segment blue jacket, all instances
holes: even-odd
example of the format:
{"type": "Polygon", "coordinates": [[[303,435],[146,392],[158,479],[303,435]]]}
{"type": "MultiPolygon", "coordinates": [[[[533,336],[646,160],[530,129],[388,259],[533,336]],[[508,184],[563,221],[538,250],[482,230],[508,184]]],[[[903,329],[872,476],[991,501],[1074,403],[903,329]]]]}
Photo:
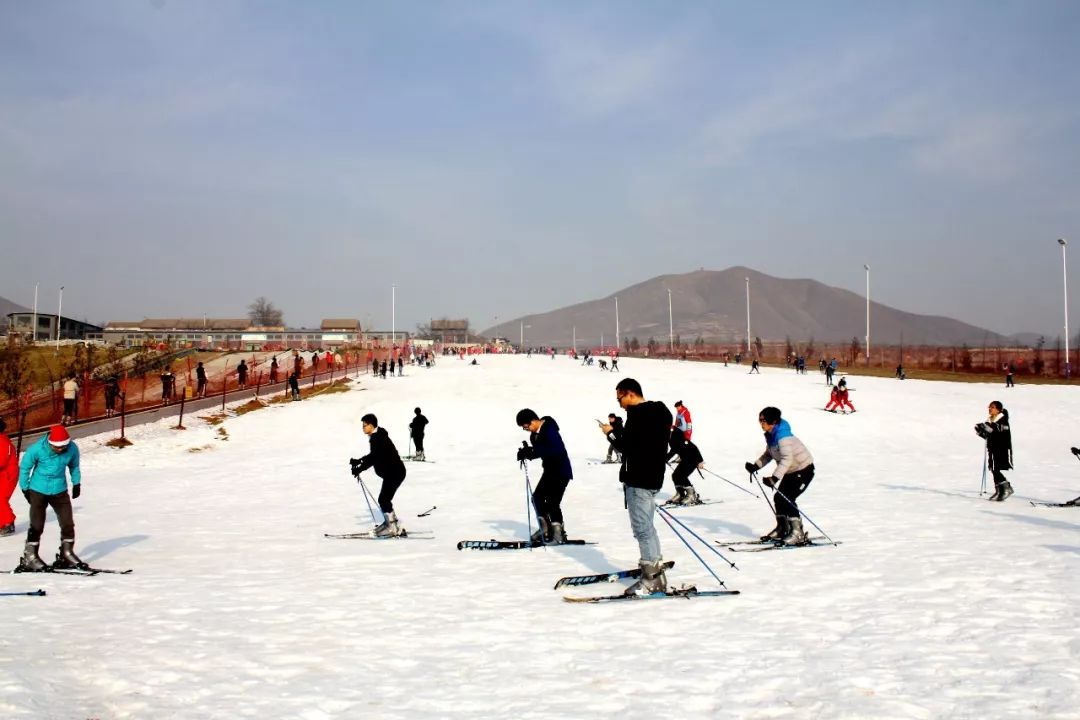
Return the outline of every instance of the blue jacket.
{"type": "Polygon", "coordinates": [[[81,480],[79,450],[74,442],[70,442],[62,452],[57,453],[51,447],[46,436],[30,447],[24,455],[20,465],[19,484],[21,491],[33,490],[44,495],[53,495],[66,493],[68,488],[66,471],[70,469],[71,485],[79,485],[81,480]]]}
{"type": "Polygon", "coordinates": [[[569,480],[573,478],[571,463],[557,423],[551,416],[545,416],[539,432],[531,434],[532,445],[528,454],[530,458],[541,458],[543,467],[543,476],[551,475],[569,480]]]}

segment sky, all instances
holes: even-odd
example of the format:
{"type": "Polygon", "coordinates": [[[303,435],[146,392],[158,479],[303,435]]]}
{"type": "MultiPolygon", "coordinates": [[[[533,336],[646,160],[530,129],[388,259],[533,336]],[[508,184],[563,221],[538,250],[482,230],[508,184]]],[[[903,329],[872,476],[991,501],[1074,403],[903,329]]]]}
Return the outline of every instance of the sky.
{"type": "Polygon", "coordinates": [[[29,306],[37,283],[40,309],[54,312],[61,284],[65,315],[97,321],[185,316],[242,317],[256,296],[268,297],[295,327],[334,317],[356,317],[366,326],[410,328],[433,317],[468,317],[476,328],[600,297],[661,274],[744,265],[780,277],[806,277],[862,293],[869,263],[873,299],[912,312],[950,316],[1000,332],[1060,333],[1062,318],[1062,236],[1080,244],[1080,4],[1073,2],[436,2],[272,2],[141,0],[84,3],[0,0],[0,296],[29,306]]]}

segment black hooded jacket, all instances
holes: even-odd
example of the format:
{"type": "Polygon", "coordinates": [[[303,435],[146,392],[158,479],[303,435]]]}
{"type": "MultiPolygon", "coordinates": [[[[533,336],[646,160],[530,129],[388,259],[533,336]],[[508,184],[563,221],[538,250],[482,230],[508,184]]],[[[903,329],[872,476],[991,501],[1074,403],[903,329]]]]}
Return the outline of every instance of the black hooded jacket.
{"type": "Polygon", "coordinates": [[[393,442],[385,429],[380,427],[370,436],[370,452],[361,459],[360,472],[373,467],[378,476],[384,479],[404,480],[406,473],[406,469],[393,442]]]}
{"type": "Polygon", "coordinates": [[[627,416],[622,436],[618,438],[613,437],[613,433],[608,435],[609,440],[622,455],[622,466],[620,470],[620,481],[631,487],[657,491],[662,487],[665,476],[669,434],[673,419],[670,410],[660,401],[645,401],[627,408],[627,416]]]}
{"type": "Polygon", "coordinates": [[[677,428],[672,428],[670,439],[670,451],[667,457],[668,461],[677,454],[681,463],[689,463],[694,466],[705,461],[698,447],[693,443],[685,439],[685,434],[677,428]]]}
{"type": "Polygon", "coordinates": [[[557,422],[551,416],[545,416],[539,431],[530,434],[531,446],[526,446],[527,456],[531,458],[541,458],[544,476],[555,476],[569,480],[573,478],[572,466],[563,440],[561,436],[557,422]]]}

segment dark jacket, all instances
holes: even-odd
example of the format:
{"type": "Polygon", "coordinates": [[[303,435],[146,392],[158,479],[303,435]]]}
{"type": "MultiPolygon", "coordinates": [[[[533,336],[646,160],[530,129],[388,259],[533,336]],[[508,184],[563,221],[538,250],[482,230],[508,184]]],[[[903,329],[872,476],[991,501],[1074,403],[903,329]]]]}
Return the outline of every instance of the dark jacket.
{"type": "Polygon", "coordinates": [[[396,449],[385,428],[378,428],[370,437],[370,452],[361,459],[360,472],[373,467],[378,476],[384,479],[404,480],[406,472],[405,467],[396,449]]]}
{"type": "Polygon", "coordinates": [[[693,443],[685,439],[685,434],[677,428],[672,428],[670,442],[670,451],[667,457],[668,461],[677,454],[681,463],[688,463],[696,467],[700,463],[704,462],[703,457],[698,447],[693,443]]]}
{"type": "Polygon", "coordinates": [[[573,478],[572,468],[564,442],[561,436],[557,422],[551,416],[544,416],[539,431],[530,434],[531,447],[527,448],[527,455],[531,458],[541,458],[544,476],[554,476],[568,480],[573,478]]]}
{"type": "Polygon", "coordinates": [[[665,478],[669,433],[673,419],[670,410],[660,401],[646,401],[629,407],[622,437],[615,440],[610,433],[609,439],[618,451],[622,453],[622,466],[620,470],[620,481],[631,487],[658,491],[662,486],[665,478]]]}
{"type": "Polygon", "coordinates": [[[416,414],[410,424],[411,436],[415,438],[418,437],[423,437],[425,433],[425,428],[429,421],[423,414],[416,414]]]}
{"type": "Polygon", "coordinates": [[[988,465],[990,469],[1000,471],[1012,469],[1013,463],[1011,440],[1011,432],[1007,412],[999,415],[995,422],[985,422],[975,427],[978,433],[986,439],[988,456],[988,465]]]}
{"type": "Polygon", "coordinates": [[[624,430],[624,424],[622,418],[617,417],[612,419],[610,423],[612,429],[608,436],[610,442],[614,444],[622,437],[624,430]]]}

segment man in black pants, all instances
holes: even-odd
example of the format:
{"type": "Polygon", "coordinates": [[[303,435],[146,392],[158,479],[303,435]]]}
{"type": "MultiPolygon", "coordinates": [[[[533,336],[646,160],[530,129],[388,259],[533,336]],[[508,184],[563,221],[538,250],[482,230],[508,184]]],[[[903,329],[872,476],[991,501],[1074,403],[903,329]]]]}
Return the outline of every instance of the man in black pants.
{"type": "Polygon", "coordinates": [[[413,459],[419,461],[425,461],[424,444],[425,428],[429,421],[421,412],[421,409],[418,407],[414,409],[415,416],[410,423],[410,434],[416,449],[413,459]]]}
{"type": "Polygon", "coordinates": [[[615,443],[621,439],[624,427],[622,418],[613,413],[609,413],[608,418],[608,424],[611,428],[609,435],[615,441],[609,440],[609,445],[606,457],[604,463],[621,462],[622,458],[620,452],[616,450],[615,443]]]}
{"type": "Polygon", "coordinates": [[[673,472],[672,477],[676,492],[666,503],[674,505],[699,505],[702,501],[689,479],[691,473],[704,466],[703,456],[697,446],[686,438],[685,433],[678,428],[671,428],[670,451],[667,458],[669,462],[673,456],[679,455],[679,462],[673,472]]]}
{"type": "Polygon", "coordinates": [[[19,486],[30,506],[30,520],[24,552],[17,570],[25,572],[37,572],[48,570],[49,566],[39,558],[38,549],[45,522],[47,508],[52,507],[60,527],[61,544],[53,569],[86,569],[87,565],[74,553],[75,531],[71,499],[80,497],[81,487],[80,454],[63,425],[53,425],[48,434],[28,449],[20,464],[19,486]],[[70,473],[71,495],[68,494],[68,477],[70,473]]]}
{"type": "Polygon", "coordinates": [[[404,536],[407,532],[400,525],[394,511],[392,501],[395,493],[405,479],[406,469],[395,447],[386,430],[378,427],[378,421],[375,415],[369,413],[362,417],[363,432],[370,437],[370,453],[362,458],[350,459],[353,475],[358,479],[361,472],[372,467],[383,482],[378,496],[379,505],[385,520],[374,529],[373,534],[380,537],[404,536]]]}
{"type": "Polygon", "coordinates": [[[542,459],[543,472],[534,490],[533,500],[540,527],[532,537],[531,542],[558,544],[566,542],[566,535],[561,507],[561,502],[567,486],[573,476],[570,460],[556,421],[550,415],[540,418],[533,410],[526,408],[517,413],[516,422],[524,430],[530,432],[531,447],[526,441],[517,454],[517,460],[523,464],[526,460],[538,458],[542,459]]]}
{"type": "Polygon", "coordinates": [[[809,542],[802,528],[801,515],[795,501],[806,489],[814,477],[814,461],[808,450],[799,439],[794,436],[787,421],[782,419],[780,410],[775,407],[765,407],[759,414],[759,424],[764,432],[766,441],[766,449],[756,462],[746,462],[745,469],[752,474],[773,460],[777,464],[772,475],[762,480],[766,485],[777,490],[774,500],[777,526],[761,539],[797,545],[809,542]]]}

